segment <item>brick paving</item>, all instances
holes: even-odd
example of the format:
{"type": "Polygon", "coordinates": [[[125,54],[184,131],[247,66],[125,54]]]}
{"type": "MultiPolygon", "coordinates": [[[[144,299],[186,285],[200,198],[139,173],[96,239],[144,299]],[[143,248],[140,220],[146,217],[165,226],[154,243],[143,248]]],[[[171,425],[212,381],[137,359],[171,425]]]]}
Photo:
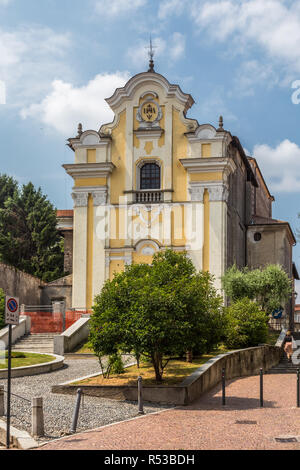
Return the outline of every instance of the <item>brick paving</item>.
{"type": "Polygon", "coordinates": [[[255,376],[228,381],[226,389],[227,402],[224,408],[221,403],[221,389],[220,385],[216,387],[190,406],[180,407],[129,421],[111,425],[52,442],[40,448],[42,450],[72,450],[76,449],[97,450],[248,450],[300,450],[300,409],[296,407],[296,374],[264,375],[264,408],[260,408],[259,397],[259,376],[255,376]],[[276,437],[299,437],[299,442],[275,442],[276,437]]]}

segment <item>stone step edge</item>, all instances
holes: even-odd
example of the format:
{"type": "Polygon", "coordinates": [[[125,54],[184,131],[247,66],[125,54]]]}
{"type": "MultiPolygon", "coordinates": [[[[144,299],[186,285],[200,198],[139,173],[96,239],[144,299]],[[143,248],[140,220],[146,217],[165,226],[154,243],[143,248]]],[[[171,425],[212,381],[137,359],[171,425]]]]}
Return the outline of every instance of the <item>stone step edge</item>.
{"type": "MultiPolygon", "coordinates": [[[[26,431],[20,430],[12,426],[10,426],[11,445],[15,448],[22,450],[27,450],[39,447],[38,442],[28,433],[26,431]]],[[[0,442],[6,446],[6,422],[0,419],[0,442]]]]}

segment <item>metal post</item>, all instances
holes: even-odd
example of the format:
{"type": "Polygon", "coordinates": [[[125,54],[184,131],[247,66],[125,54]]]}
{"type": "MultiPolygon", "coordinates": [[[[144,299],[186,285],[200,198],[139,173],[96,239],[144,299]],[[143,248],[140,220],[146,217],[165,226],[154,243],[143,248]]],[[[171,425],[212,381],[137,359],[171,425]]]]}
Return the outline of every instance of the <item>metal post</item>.
{"type": "Polygon", "coordinates": [[[41,397],[37,398],[33,398],[32,401],[32,435],[35,436],[40,437],[44,436],[44,426],[43,405],[43,399],[44,398],[41,397]]]}
{"type": "Polygon", "coordinates": [[[226,381],[225,372],[225,368],[223,368],[222,371],[222,405],[225,406],[226,402],[225,388],[226,386],[225,379],[226,381]]]}
{"type": "Polygon", "coordinates": [[[72,425],[70,432],[73,433],[77,432],[76,431],[78,419],[80,407],[82,393],[82,389],[78,388],[77,391],[77,396],[75,408],[73,416],[72,425]]]}
{"type": "Polygon", "coordinates": [[[7,398],[7,425],[6,446],[8,450],[10,447],[10,426],[11,404],[11,354],[12,332],[12,326],[13,325],[9,324],[9,331],[8,352],[8,377],[7,398]]]}
{"type": "Polygon", "coordinates": [[[66,308],[65,303],[63,300],[61,303],[61,309],[63,324],[63,333],[66,329],[66,308]]]}
{"type": "Polygon", "coordinates": [[[1,385],[0,388],[0,416],[4,416],[5,412],[4,407],[4,386],[1,385]]]}
{"type": "Polygon", "coordinates": [[[300,370],[298,367],[297,372],[297,407],[300,407],[300,389],[299,386],[300,388],[299,380],[300,370]]]}
{"type": "Polygon", "coordinates": [[[263,399],[263,370],[261,367],[260,372],[260,407],[263,407],[264,406],[263,399]]]}
{"type": "Polygon", "coordinates": [[[140,414],[144,414],[143,405],[143,393],[142,378],[140,375],[138,378],[138,413],[140,414]]]}

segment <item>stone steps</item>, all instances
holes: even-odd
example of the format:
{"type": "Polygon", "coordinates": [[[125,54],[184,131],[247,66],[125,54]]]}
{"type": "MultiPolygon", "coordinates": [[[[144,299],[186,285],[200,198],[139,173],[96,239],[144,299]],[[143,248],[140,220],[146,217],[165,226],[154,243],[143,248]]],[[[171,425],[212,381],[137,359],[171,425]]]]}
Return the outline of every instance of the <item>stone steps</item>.
{"type": "Polygon", "coordinates": [[[18,340],[13,346],[13,351],[24,351],[24,352],[28,351],[46,353],[53,353],[53,339],[56,334],[46,333],[39,334],[31,334],[24,337],[18,340]]]}

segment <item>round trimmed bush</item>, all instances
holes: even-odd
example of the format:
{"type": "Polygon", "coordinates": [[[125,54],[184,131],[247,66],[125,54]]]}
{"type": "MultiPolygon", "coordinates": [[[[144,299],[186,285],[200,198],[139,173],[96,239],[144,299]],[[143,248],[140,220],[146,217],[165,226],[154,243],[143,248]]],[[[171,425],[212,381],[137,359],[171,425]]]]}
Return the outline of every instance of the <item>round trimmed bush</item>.
{"type": "Polygon", "coordinates": [[[264,343],[267,341],[268,333],[268,318],[265,312],[261,310],[257,303],[247,298],[242,299],[237,301],[225,309],[225,344],[228,348],[233,349],[244,348],[256,346],[260,343],[264,343]]]}

